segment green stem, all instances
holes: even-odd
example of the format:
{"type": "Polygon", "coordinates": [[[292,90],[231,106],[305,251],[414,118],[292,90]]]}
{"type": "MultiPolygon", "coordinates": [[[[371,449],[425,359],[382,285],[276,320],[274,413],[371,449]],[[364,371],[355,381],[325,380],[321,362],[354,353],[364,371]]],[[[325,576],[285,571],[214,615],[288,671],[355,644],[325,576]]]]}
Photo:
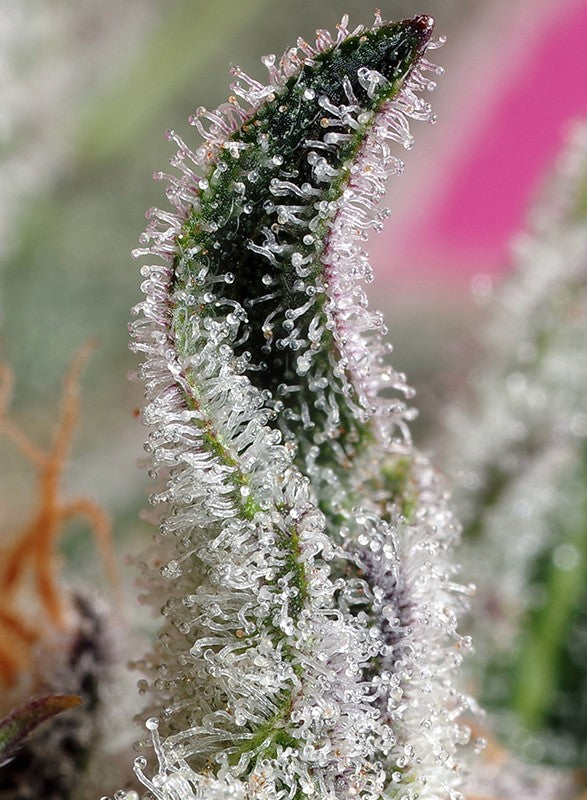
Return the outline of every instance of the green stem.
{"type": "Polygon", "coordinates": [[[250,488],[250,478],[240,469],[237,457],[224,442],[222,436],[214,429],[214,419],[204,410],[199,398],[200,394],[195,383],[195,374],[191,371],[186,377],[190,384],[192,395],[184,394],[184,401],[189,409],[198,411],[203,414],[202,418],[195,420],[195,424],[203,433],[203,447],[224,465],[231,468],[230,480],[235,486],[234,496],[244,518],[249,521],[253,519],[256,513],[261,510],[261,506],[250,491],[245,497],[241,491],[243,487],[250,488]]]}
{"type": "MultiPolygon", "coordinates": [[[[249,476],[240,469],[237,456],[225,442],[222,436],[215,428],[213,419],[207,412],[201,400],[202,393],[197,385],[197,373],[190,371],[185,375],[190,388],[190,394],[183,392],[184,402],[188,408],[199,411],[203,417],[194,421],[196,425],[203,433],[202,446],[224,465],[231,468],[230,479],[234,486],[234,495],[242,517],[250,522],[261,509],[261,505],[254,496],[249,476]],[[246,486],[250,492],[244,498],[241,489],[246,486]]],[[[230,758],[229,763],[236,764],[243,753],[256,750],[266,739],[269,743],[263,757],[270,758],[278,745],[296,747],[300,744],[285,728],[292,707],[294,694],[292,689],[283,693],[279,708],[272,718],[262,723],[230,758]]],[[[298,595],[292,603],[292,617],[297,618],[308,601],[309,595],[309,581],[304,564],[301,560],[301,544],[299,532],[293,524],[288,530],[289,536],[284,534],[278,538],[278,545],[284,553],[284,564],[273,582],[288,574],[292,575],[291,582],[298,590],[298,595]]],[[[291,661],[293,656],[285,641],[286,636],[280,629],[268,623],[268,627],[276,641],[283,643],[283,652],[285,659],[291,661]]],[[[278,510],[284,514],[288,511],[285,505],[279,505],[278,510]]],[[[294,672],[300,675],[299,665],[294,665],[294,672]]],[[[298,792],[299,800],[305,800],[302,794],[298,792]]]]}

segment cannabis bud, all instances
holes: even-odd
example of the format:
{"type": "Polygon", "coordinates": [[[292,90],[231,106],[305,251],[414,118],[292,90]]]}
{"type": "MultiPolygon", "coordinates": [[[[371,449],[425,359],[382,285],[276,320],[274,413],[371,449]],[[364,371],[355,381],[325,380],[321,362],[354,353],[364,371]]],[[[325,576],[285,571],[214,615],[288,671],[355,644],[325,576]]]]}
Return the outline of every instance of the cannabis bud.
{"type": "Polygon", "coordinates": [[[135,761],[138,777],[158,800],[315,798],[454,797],[461,778],[457,747],[469,738],[457,719],[469,701],[456,688],[455,675],[468,642],[456,632],[456,615],[463,589],[455,582],[450,553],[459,531],[435,472],[410,442],[411,393],[404,376],[385,364],[384,326],[379,314],[369,310],[362,283],[371,277],[365,241],[371,228],[379,229],[387,213],[378,207],[387,177],[404,169],[394,149],[412,147],[409,119],[434,121],[421,92],[434,86],[428,75],[442,72],[427,60],[434,22],[427,16],[386,24],[377,13],[373,27],[350,30],[345,15],[334,36],[319,30],[314,46],[301,40],[280,59],[267,55],[268,84],[260,83],[234,67],[233,95],[213,113],[199,108],[190,120],[204,140],[195,150],[171,130],[167,136],[178,145],[171,175],[162,174],[173,210],[152,209],[137,255],[157,262],[143,267],[145,299],[134,308],[139,319],[130,325],[135,349],[145,354],[141,372],[148,400],[143,419],[152,428],[146,447],[164,486],[151,500],[162,512],[156,550],[142,578],[147,599],[164,617],[157,644],[142,665],[148,677],[141,688],[150,698],[146,721],[159,764],[155,771],[143,755],[135,761]]]}

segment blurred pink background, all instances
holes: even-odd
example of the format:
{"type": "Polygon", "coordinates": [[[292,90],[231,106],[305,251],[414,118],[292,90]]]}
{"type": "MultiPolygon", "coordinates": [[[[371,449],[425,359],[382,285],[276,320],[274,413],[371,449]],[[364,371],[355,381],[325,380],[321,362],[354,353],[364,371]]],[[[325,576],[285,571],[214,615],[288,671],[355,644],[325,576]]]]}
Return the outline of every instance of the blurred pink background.
{"type": "Polygon", "coordinates": [[[445,66],[448,80],[441,78],[437,94],[431,98],[439,117],[438,124],[425,131],[415,122],[416,150],[406,156],[406,174],[389,188],[392,219],[382,235],[373,238],[371,249],[378,284],[409,288],[407,284],[425,286],[461,286],[480,273],[496,274],[508,268],[508,242],[523,226],[529,204],[561,145],[568,122],[587,113],[587,0],[519,1],[486,5],[486,16],[476,35],[449,44],[432,54],[436,63],[445,66]]]}

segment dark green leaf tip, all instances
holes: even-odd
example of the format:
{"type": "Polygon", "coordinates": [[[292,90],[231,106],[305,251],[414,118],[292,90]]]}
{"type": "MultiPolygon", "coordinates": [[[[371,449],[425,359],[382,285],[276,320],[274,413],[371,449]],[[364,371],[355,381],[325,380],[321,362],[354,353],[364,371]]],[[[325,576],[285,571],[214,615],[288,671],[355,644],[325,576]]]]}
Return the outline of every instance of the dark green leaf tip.
{"type": "Polygon", "coordinates": [[[171,346],[177,351],[181,383],[186,397],[197,395],[197,376],[188,366],[198,346],[192,332],[196,317],[208,326],[227,322],[223,339],[253,384],[262,391],[283,435],[298,445],[298,462],[308,468],[309,461],[335,461],[342,467],[369,435],[368,420],[377,415],[392,416],[402,428],[409,391],[402,376],[385,365],[384,328],[379,315],[368,310],[362,283],[372,272],[363,246],[370,228],[380,228],[387,213],[378,207],[388,175],[402,172],[403,164],[391,149],[397,144],[412,148],[409,118],[433,120],[432,111],[419,93],[433,84],[424,72],[437,70],[423,57],[430,44],[433,20],[425,15],[387,25],[377,16],[373,27],[350,30],[345,16],[335,37],[321,30],[313,47],[301,40],[278,61],[273,55],[264,59],[271,80],[265,86],[234,67],[233,97],[213,113],[199,108],[191,119],[205,141],[195,152],[171,130],[167,135],[180,146],[174,162],[181,176],[169,179],[168,194],[178,213],[150,210],[152,222],[141,240],[150,247],[135,252],[161,255],[170,267],[166,302],[171,346]]]}

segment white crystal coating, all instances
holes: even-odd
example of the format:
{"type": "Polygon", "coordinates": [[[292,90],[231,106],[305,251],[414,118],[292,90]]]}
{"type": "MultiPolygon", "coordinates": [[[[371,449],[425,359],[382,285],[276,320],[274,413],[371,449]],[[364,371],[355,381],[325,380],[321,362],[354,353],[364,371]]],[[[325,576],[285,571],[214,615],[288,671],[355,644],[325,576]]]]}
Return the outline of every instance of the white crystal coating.
{"type": "MultiPolygon", "coordinates": [[[[140,317],[131,327],[135,349],[146,354],[141,371],[149,400],[143,416],[152,429],[147,445],[154,473],[163,472],[165,488],[151,499],[162,508],[160,534],[144,569],[145,602],[162,609],[164,620],[157,645],[141,665],[150,677],[147,725],[158,761],[158,772],[137,758],[136,775],[158,800],[236,798],[240,800],[426,798],[456,798],[462,773],[456,749],[463,737],[456,720],[467,702],[453,684],[465,643],[456,632],[457,586],[448,555],[458,531],[437,477],[424,458],[413,452],[407,428],[408,412],[402,399],[383,399],[388,387],[410,396],[404,377],[385,365],[381,316],[369,311],[361,282],[370,277],[368,258],[362,249],[368,229],[380,226],[385,214],[376,209],[387,175],[401,172],[402,164],[390,151],[391,141],[412,147],[407,118],[431,119],[430,107],[415,93],[429,86],[426,60],[413,68],[398,95],[374,117],[361,113],[348,80],[343,85],[349,103],[339,107],[307,90],[303,98],[324,113],[324,139],[308,143],[313,184],[275,177],[264,210],[276,216],[276,225],[296,225],[309,242],[326,219],[330,231],[323,250],[324,278],[317,286],[308,286],[303,306],[285,310],[287,335],[275,345],[294,352],[301,346],[295,320],[317,305],[316,294],[326,294],[326,324],[317,313],[307,332],[318,347],[325,326],[332,332],[341,359],[332,365],[353,416],[370,426],[374,442],[347,470],[346,479],[316,466],[320,446],[340,423],[338,406],[325,377],[312,373],[312,349],[301,351],[295,369],[327,410],[327,424],[305,454],[306,477],[294,463],[296,445],[272,426],[279,405],[248,380],[249,360],[233,351],[246,332],[246,304],[222,297],[221,284],[235,279],[229,272],[214,279],[221,289],[212,291],[205,268],[178,290],[174,283],[177,238],[201,191],[216,180],[226,165],[215,159],[224,147],[237,159],[241,143],[227,140],[264,102],[274,100],[284,82],[323,51],[340,45],[351,33],[345,15],[334,36],[319,30],[315,46],[300,41],[280,59],[265,57],[270,81],[266,87],[235,68],[234,98],[212,113],[199,108],[192,120],[205,142],[196,152],[171,130],[179,151],[173,163],[180,176],[164,175],[175,213],[153,209],[138,255],[156,256],[162,263],[143,268],[145,300],[134,309],[140,317]],[[349,136],[337,130],[341,120],[352,129],[370,128],[341,200],[317,203],[317,185],[337,177],[333,156],[349,136]],[[385,464],[401,455],[408,457],[416,510],[406,519],[387,489],[371,495],[369,487],[385,464]],[[344,523],[334,540],[320,507],[337,505],[344,523]],[[194,307],[215,309],[213,314],[191,314],[194,307]],[[310,224],[304,214],[316,203],[310,224]],[[365,503],[348,505],[355,496],[365,503]]],[[[264,229],[264,242],[248,245],[270,266],[287,257],[302,287],[308,274],[305,257],[271,228],[264,229]]],[[[370,69],[358,77],[369,95],[387,79],[370,69]]],[[[266,318],[262,333],[272,342],[272,318],[266,318]]],[[[303,428],[312,426],[309,408],[301,408],[303,428]]],[[[297,386],[280,384],[278,395],[297,391],[297,386]]],[[[271,271],[261,281],[272,296],[271,271]]],[[[245,197],[245,183],[233,185],[236,195],[245,197]]]]}

